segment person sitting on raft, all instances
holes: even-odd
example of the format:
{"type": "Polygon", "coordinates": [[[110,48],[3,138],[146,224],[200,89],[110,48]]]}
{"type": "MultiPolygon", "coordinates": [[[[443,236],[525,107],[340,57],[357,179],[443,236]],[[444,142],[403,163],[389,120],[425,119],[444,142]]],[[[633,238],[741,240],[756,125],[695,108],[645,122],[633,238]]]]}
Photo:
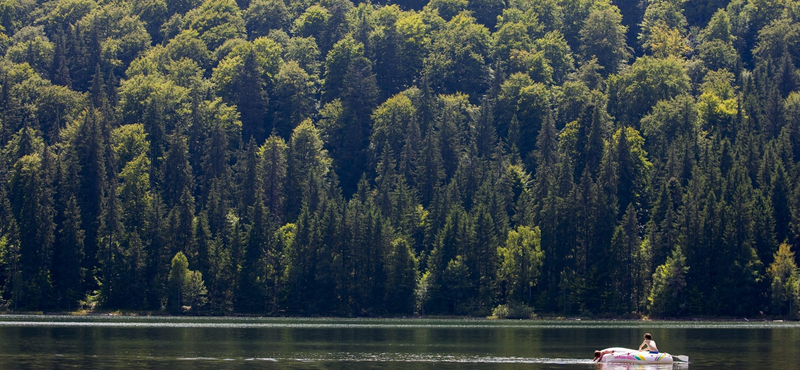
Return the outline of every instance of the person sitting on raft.
{"type": "Polygon", "coordinates": [[[647,332],[644,336],[644,340],[642,344],[640,346],[638,351],[642,351],[646,349],[650,353],[658,353],[658,349],[657,348],[656,343],[652,338],[651,334],[647,332]]]}
{"type": "Polygon", "coordinates": [[[603,356],[607,354],[610,354],[614,352],[614,350],[607,350],[599,351],[601,350],[596,350],[594,353],[594,357],[592,361],[594,362],[598,362],[602,361],[603,356]]]}

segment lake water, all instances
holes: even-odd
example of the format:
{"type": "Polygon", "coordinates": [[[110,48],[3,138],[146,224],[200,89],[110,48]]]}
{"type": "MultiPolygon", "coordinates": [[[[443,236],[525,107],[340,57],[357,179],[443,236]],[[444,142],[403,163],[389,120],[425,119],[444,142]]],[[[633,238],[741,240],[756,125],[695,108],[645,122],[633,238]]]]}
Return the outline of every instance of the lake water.
{"type": "Polygon", "coordinates": [[[5,369],[124,369],[135,368],[158,369],[520,369],[602,369],[606,370],[653,369],[797,369],[800,355],[800,322],[680,322],[614,321],[504,321],[482,320],[407,319],[210,318],[93,316],[89,317],[0,315],[0,368],[5,369]],[[645,332],[651,332],[661,350],[676,355],[690,355],[690,363],[664,367],[594,365],[590,360],[593,350],[608,347],[638,347],[645,332]]]}

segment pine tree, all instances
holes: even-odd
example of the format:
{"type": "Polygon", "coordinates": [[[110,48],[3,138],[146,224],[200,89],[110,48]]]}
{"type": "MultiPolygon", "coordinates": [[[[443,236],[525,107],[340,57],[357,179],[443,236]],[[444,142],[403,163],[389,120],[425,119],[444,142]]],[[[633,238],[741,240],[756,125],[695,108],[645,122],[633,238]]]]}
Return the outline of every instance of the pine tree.
{"type": "Polygon", "coordinates": [[[257,147],[254,140],[250,140],[245,150],[241,151],[240,158],[237,162],[238,170],[238,183],[240,187],[237,192],[239,214],[246,216],[245,222],[250,222],[252,214],[249,208],[255,205],[257,200],[262,201],[263,194],[262,185],[262,174],[260,173],[259,158],[257,158],[257,147]]]}
{"type": "Polygon", "coordinates": [[[54,243],[54,259],[60,263],[55,264],[53,271],[53,284],[58,294],[58,306],[69,310],[77,306],[79,300],[83,298],[82,285],[85,273],[82,263],[84,258],[84,244],[85,232],[81,228],[80,211],[76,194],[78,190],[78,178],[76,164],[73,158],[66,160],[62,159],[57,175],[58,191],[56,195],[56,223],[58,227],[54,243]]]}
{"type": "Polygon", "coordinates": [[[408,240],[404,238],[400,237],[392,241],[391,248],[387,257],[386,264],[387,275],[386,284],[386,299],[385,306],[389,313],[402,314],[408,314],[413,313],[414,307],[414,290],[417,279],[417,261],[413,249],[408,240]]]}
{"type": "MultiPolygon", "coordinates": [[[[3,260],[0,260],[0,296],[5,300],[20,295],[19,290],[21,284],[19,258],[19,231],[15,217],[8,197],[6,188],[7,180],[5,169],[0,169],[0,250],[4,255],[3,260]]],[[[15,301],[15,308],[18,307],[18,301],[15,301]]]]}
{"type": "Polygon", "coordinates": [[[268,214],[263,202],[259,199],[252,206],[252,224],[249,230],[243,263],[241,269],[241,279],[237,288],[235,307],[237,311],[244,312],[266,313],[270,306],[269,302],[267,280],[268,271],[273,268],[268,258],[272,242],[273,227],[269,223],[268,214]]]}
{"type": "Polygon", "coordinates": [[[265,205],[268,209],[272,222],[277,225],[282,224],[285,218],[286,197],[284,187],[287,180],[287,152],[288,148],[284,140],[274,135],[272,135],[259,150],[261,163],[260,164],[261,172],[264,176],[262,185],[264,193],[265,205]]]}
{"type": "Polygon", "coordinates": [[[164,160],[161,184],[163,201],[168,208],[174,207],[179,201],[185,189],[188,191],[193,189],[191,168],[187,156],[187,144],[185,139],[177,135],[173,135],[170,139],[169,150],[164,160]]]}
{"type": "Polygon", "coordinates": [[[286,215],[288,221],[296,219],[301,210],[303,204],[306,200],[306,194],[311,194],[320,191],[321,182],[328,172],[330,164],[330,160],[325,149],[318,130],[309,119],[300,124],[294,131],[289,145],[286,177],[287,181],[286,191],[286,215]]]}
{"type": "Polygon", "coordinates": [[[251,49],[244,57],[243,64],[238,68],[233,82],[232,101],[239,109],[241,115],[242,127],[242,138],[243,142],[248,142],[252,138],[256,139],[256,143],[261,143],[267,138],[267,127],[269,127],[266,120],[269,101],[265,89],[265,83],[262,77],[262,72],[257,62],[255,50],[251,49]]]}
{"type": "Polygon", "coordinates": [[[346,195],[352,194],[356,190],[358,181],[367,166],[367,148],[369,144],[371,125],[370,119],[372,112],[376,105],[379,92],[376,81],[375,75],[372,71],[372,64],[366,57],[356,57],[348,67],[343,84],[341,99],[344,110],[342,131],[336,134],[343,138],[336,141],[341,142],[341,147],[331,152],[338,175],[341,179],[342,189],[346,195]]]}
{"type": "Polygon", "coordinates": [[[66,39],[65,33],[63,29],[59,29],[55,37],[55,43],[53,61],[50,70],[50,79],[53,84],[67,87],[71,87],[72,83],[66,54],[65,37],[66,39]]]}
{"type": "Polygon", "coordinates": [[[436,131],[430,129],[426,135],[421,145],[417,161],[414,165],[416,169],[414,180],[417,186],[423,206],[429,205],[434,199],[445,176],[442,163],[441,152],[438,145],[439,140],[436,131]]]}
{"type": "Polygon", "coordinates": [[[47,149],[41,154],[37,153],[24,156],[15,163],[9,180],[11,204],[11,209],[17,221],[19,233],[19,253],[13,257],[12,264],[18,264],[19,272],[15,273],[11,297],[14,307],[22,307],[35,310],[49,306],[52,286],[50,275],[52,268],[55,231],[52,185],[53,157],[47,149]]]}
{"type": "Polygon", "coordinates": [[[79,180],[78,204],[81,214],[81,229],[85,230],[84,247],[84,259],[82,267],[87,272],[83,290],[93,290],[95,286],[93,271],[97,264],[97,257],[99,249],[98,240],[100,236],[101,217],[106,199],[109,195],[109,186],[108,171],[105,158],[107,145],[103,133],[100,113],[95,109],[88,109],[78,118],[81,122],[71,144],[71,149],[77,159],[78,176],[79,180]]]}

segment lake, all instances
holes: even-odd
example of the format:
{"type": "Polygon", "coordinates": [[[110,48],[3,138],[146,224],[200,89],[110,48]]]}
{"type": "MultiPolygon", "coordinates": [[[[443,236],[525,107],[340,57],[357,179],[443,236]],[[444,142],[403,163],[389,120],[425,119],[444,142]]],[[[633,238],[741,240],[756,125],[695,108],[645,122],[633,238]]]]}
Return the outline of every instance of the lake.
{"type": "Polygon", "coordinates": [[[425,319],[235,318],[0,315],[0,369],[59,369],[72,368],[95,369],[396,369],[598,369],[610,370],[649,369],[781,369],[796,368],[800,359],[800,322],[614,321],[530,321],[459,319],[425,319]],[[595,365],[590,362],[593,350],[608,347],[638,347],[645,332],[651,332],[661,350],[676,355],[690,355],[690,363],[664,367],[595,365]]]}

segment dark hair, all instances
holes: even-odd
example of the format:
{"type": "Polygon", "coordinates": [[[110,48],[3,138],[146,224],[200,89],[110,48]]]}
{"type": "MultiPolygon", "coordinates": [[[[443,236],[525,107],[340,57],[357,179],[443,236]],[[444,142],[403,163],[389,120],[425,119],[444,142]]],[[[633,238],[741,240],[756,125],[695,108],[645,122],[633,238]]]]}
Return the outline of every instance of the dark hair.
{"type": "Polygon", "coordinates": [[[596,358],[600,357],[601,353],[601,351],[597,350],[594,353],[594,357],[596,358]]]}
{"type": "Polygon", "coordinates": [[[652,338],[650,333],[646,333],[644,336],[645,339],[649,340],[653,339],[652,338]]]}

